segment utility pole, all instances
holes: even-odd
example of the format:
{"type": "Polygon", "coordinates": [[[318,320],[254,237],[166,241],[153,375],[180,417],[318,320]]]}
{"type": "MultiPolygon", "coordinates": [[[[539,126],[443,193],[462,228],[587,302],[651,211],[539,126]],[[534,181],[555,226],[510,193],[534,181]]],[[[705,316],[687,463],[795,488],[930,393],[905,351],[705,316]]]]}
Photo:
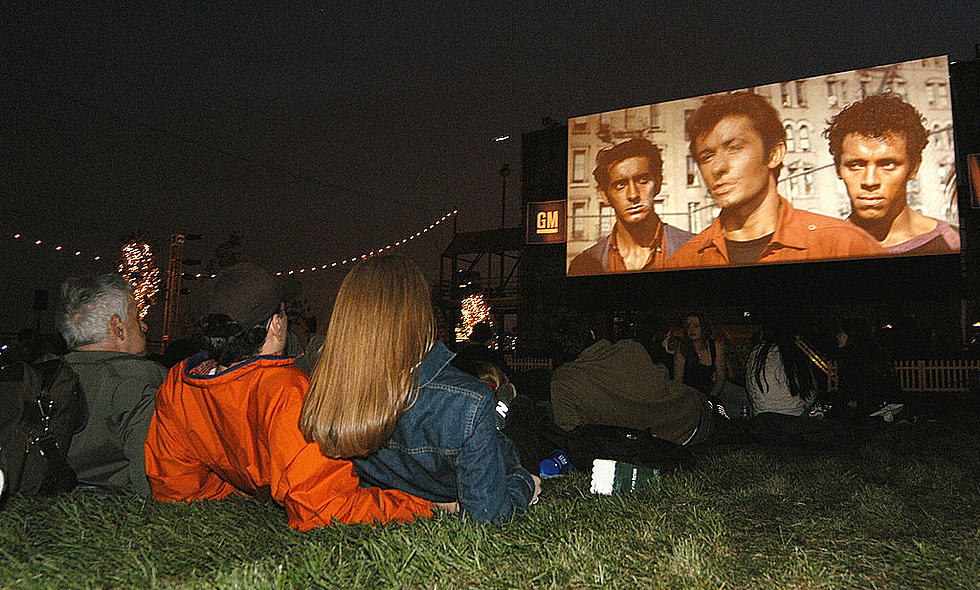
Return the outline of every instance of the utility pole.
{"type": "Polygon", "coordinates": [[[183,277],[183,267],[185,263],[189,265],[201,264],[199,260],[184,260],[184,253],[185,241],[202,239],[202,234],[172,234],[171,236],[166,286],[162,341],[165,348],[175,330],[179,315],[179,307],[182,290],[181,282],[183,277]]]}

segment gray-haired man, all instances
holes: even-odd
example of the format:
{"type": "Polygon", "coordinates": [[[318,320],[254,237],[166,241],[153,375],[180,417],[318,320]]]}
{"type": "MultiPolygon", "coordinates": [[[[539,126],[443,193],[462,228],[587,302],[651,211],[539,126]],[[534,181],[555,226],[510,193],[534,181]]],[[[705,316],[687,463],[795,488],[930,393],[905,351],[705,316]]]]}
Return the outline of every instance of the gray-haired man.
{"type": "Polygon", "coordinates": [[[77,375],[86,399],[88,414],[87,426],[74,436],[67,457],[69,465],[75,470],[79,484],[109,491],[124,491],[150,496],[144,465],[144,446],[150,420],[154,411],[156,391],[167,373],[163,366],[144,358],[146,349],[145,326],[140,317],[130,284],[118,275],[106,274],[92,278],[66,280],[61,289],[65,308],[58,327],[71,352],[65,358],[77,375]]]}

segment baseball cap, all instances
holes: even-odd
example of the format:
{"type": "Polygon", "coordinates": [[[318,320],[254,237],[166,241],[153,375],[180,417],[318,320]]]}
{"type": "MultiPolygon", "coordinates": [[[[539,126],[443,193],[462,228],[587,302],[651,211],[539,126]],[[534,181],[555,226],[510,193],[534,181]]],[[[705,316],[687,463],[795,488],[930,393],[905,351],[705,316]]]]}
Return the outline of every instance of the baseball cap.
{"type": "Polygon", "coordinates": [[[291,300],[298,294],[299,286],[296,282],[274,275],[259,265],[249,262],[243,262],[227,268],[218,275],[213,284],[204,308],[204,317],[215,316],[226,316],[232,323],[216,322],[206,322],[211,328],[206,335],[218,337],[228,337],[256,325],[265,320],[277,311],[280,303],[291,300]]]}

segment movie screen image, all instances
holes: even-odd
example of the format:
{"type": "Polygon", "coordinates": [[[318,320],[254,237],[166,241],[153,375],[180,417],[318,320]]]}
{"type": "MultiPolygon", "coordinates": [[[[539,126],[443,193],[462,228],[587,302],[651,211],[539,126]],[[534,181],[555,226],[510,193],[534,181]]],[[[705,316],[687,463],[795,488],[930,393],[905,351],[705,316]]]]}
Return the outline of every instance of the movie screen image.
{"type": "Polygon", "coordinates": [[[960,249],[956,178],[947,57],[941,56],[753,87],[740,90],[570,118],[568,128],[566,273],[571,276],[733,266],[955,253],[960,249]]]}

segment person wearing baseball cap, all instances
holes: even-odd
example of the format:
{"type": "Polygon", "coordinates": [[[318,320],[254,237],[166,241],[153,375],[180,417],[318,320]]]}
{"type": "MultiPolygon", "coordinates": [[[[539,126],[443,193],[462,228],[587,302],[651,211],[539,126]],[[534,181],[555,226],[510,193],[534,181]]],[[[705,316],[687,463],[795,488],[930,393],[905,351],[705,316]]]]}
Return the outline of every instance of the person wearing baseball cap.
{"type": "Polygon", "coordinates": [[[350,461],[324,457],[317,444],[307,442],[297,426],[308,380],[291,358],[282,355],[287,333],[286,302],[296,294],[296,286],[252,263],[244,262],[223,270],[214,283],[197,327],[205,350],[172,368],[158,393],[146,443],[146,468],[154,498],[163,501],[190,501],[223,498],[239,492],[272,500],[286,509],[290,526],[303,530],[337,521],[345,523],[378,523],[413,520],[418,516],[431,516],[431,503],[401,491],[361,487],[350,461]]]}

